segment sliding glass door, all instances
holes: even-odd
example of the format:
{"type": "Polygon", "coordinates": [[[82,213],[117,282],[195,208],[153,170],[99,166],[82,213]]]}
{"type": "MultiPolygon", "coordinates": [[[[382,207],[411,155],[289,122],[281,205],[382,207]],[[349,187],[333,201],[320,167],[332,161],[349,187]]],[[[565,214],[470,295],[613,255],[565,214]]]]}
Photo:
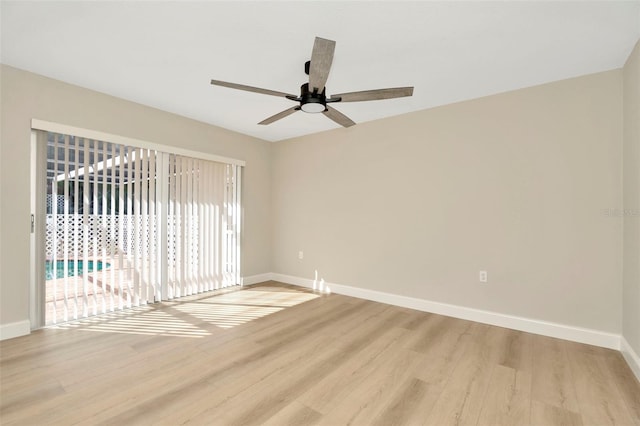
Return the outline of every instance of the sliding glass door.
{"type": "Polygon", "coordinates": [[[46,173],[40,193],[46,196],[44,260],[43,295],[44,324],[48,325],[239,284],[240,181],[241,166],[228,164],[64,134],[37,131],[37,149],[45,149],[46,173]]]}

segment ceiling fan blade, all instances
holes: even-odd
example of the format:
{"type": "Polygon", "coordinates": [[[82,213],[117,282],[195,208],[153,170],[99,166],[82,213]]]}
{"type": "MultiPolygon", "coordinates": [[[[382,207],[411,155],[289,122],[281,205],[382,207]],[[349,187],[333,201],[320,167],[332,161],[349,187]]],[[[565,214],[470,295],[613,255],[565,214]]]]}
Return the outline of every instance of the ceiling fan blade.
{"type": "Polygon", "coordinates": [[[316,88],[318,93],[322,92],[326,84],[333,59],[336,42],[318,37],[316,36],[312,52],[309,69],[309,90],[313,92],[316,88]]]}
{"type": "Polygon", "coordinates": [[[290,108],[276,114],[258,123],[260,125],[267,125],[288,116],[293,113],[299,110],[300,109],[299,105],[294,107],[290,108]]]}
{"type": "Polygon", "coordinates": [[[355,92],[351,92],[340,94],[335,94],[330,97],[332,98],[341,98],[341,102],[349,102],[366,101],[388,99],[412,96],[413,92],[413,87],[401,87],[399,88],[392,88],[371,90],[355,92]]]}
{"type": "Polygon", "coordinates": [[[244,85],[233,83],[216,80],[211,80],[211,85],[221,86],[229,88],[241,90],[263,94],[281,97],[285,97],[289,96],[292,97],[297,97],[294,95],[282,92],[265,89],[244,85]]]}
{"type": "Polygon", "coordinates": [[[335,122],[339,124],[344,127],[349,127],[357,124],[345,115],[333,108],[327,106],[327,110],[322,113],[335,122]]]}

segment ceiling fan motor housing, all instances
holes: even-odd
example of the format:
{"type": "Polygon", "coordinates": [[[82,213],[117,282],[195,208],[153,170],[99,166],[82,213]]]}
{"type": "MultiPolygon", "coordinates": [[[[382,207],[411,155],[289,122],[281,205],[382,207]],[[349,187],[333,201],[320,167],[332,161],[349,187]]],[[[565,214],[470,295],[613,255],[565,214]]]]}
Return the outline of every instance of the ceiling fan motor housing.
{"type": "Polygon", "coordinates": [[[316,113],[323,112],[327,110],[326,105],[326,100],[325,89],[323,88],[322,92],[313,91],[313,92],[309,90],[309,85],[310,84],[306,83],[301,86],[300,105],[301,109],[306,112],[312,113],[316,113]]]}

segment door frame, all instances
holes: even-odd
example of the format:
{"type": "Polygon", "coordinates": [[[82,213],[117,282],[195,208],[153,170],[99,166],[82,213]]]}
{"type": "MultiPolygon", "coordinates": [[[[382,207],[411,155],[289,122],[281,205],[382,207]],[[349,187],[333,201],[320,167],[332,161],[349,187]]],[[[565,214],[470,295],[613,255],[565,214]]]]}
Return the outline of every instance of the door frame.
{"type": "MultiPolygon", "coordinates": [[[[168,156],[172,154],[244,167],[247,163],[242,160],[131,138],[32,118],[31,123],[30,178],[30,213],[32,222],[30,235],[29,292],[29,317],[32,330],[45,327],[45,304],[44,286],[42,280],[44,276],[46,233],[46,181],[47,159],[46,141],[41,141],[38,135],[43,133],[36,130],[110,142],[137,148],[150,149],[163,153],[161,159],[162,171],[168,163],[168,156]]],[[[236,246],[237,252],[235,270],[236,284],[242,284],[240,265],[241,224],[243,216],[242,209],[236,217],[237,222],[234,227],[236,232],[236,246]]],[[[159,300],[165,299],[167,294],[167,281],[166,266],[163,262],[159,300]]],[[[237,199],[241,206],[241,194],[240,177],[243,173],[240,168],[236,185],[237,199]]],[[[166,232],[161,232],[161,249],[166,251],[167,237],[166,232]]],[[[166,217],[167,208],[166,203],[162,203],[160,217],[166,217]]],[[[167,189],[160,185],[162,196],[167,189]]],[[[164,220],[159,226],[166,227],[164,220]]],[[[161,172],[165,179],[167,172],[161,172]]]]}

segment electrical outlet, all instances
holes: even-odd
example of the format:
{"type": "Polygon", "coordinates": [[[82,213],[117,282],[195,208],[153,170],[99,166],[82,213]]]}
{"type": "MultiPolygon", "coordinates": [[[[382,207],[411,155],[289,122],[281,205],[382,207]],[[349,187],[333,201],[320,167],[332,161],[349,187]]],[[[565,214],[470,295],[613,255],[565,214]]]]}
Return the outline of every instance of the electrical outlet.
{"type": "Polygon", "coordinates": [[[480,271],[479,272],[479,281],[484,283],[488,282],[488,275],[487,271],[482,270],[480,271]]]}
{"type": "Polygon", "coordinates": [[[304,257],[304,255],[303,251],[299,251],[298,254],[298,259],[302,260],[304,257]]]}

